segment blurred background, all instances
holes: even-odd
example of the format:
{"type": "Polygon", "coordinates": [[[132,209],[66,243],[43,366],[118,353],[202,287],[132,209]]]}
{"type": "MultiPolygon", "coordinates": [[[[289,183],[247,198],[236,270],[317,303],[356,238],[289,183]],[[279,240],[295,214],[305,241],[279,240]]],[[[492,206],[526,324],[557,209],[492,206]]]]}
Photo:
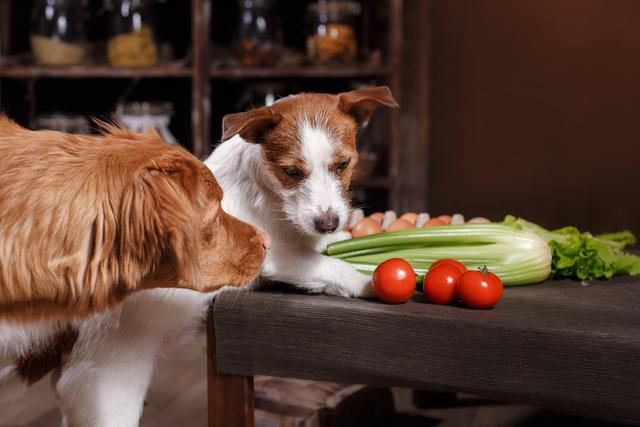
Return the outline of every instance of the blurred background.
{"type": "MultiPolygon", "coordinates": [[[[357,137],[361,160],[352,189],[355,203],[369,213],[386,209],[486,217],[498,221],[508,214],[523,216],[548,228],[572,225],[595,232],[629,229],[640,234],[640,121],[637,104],[640,97],[640,0],[369,0],[351,1],[211,0],[0,0],[0,109],[26,127],[83,133],[96,131],[89,117],[117,117],[129,128],[156,127],[167,143],[180,143],[203,160],[219,142],[223,115],[267,104],[283,96],[302,91],[340,92],[369,85],[389,84],[402,109],[393,111],[381,108],[357,137]]],[[[412,395],[411,390],[357,390],[334,384],[302,382],[275,384],[273,378],[257,379],[257,406],[266,425],[356,425],[349,421],[328,423],[341,417],[375,418],[380,425],[438,425],[511,425],[574,425],[576,420],[538,414],[536,408],[472,401],[463,409],[432,409],[451,406],[451,395],[412,395]],[[274,410],[272,392],[290,388],[288,406],[310,418],[325,413],[324,424],[314,424],[274,410]],[[420,421],[406,418],[401,424],[385,421],[394,399],[396,409],[410,406],[414,412],[427,400],[420,421]]],[[[206,417],[205,355],[196,344],[182,355],[183,360],[161,364],[145,406],[142,425],[202,425],[206,417]]],[[[42,381],[22,403],[1,410],[0,425],[55,425],[60,420],[54,397],[42,381]]]]}
{"type": "Polygon", "coordinates": [[[362,160],[353,186],[354,202],[368,210],[428,211],[433,215],[459,213],[498,220],[508,213],[520,215],[551,228],[570,224],[596,232],[627,228],[640,233],[640,199],[637,195],[640,178],[640,126],[635,107],[640,90],[636,77],[640,72],[640,2],[633,0],[521,0],[445,0],[284,1],[280,0],[0,0],[0,109],[30,128],[57,128],[74,132],[89,132],[93,127],[88,117],[117,115],[128,127],[156,126],[169,142],[179,142],[203,159],[219,141],[222,115],[273,102],[278,97],[301,91],[339,92],[367,85],[388,84],[403,108],[399,111],[379,111],[358,137],[362,160]]]}

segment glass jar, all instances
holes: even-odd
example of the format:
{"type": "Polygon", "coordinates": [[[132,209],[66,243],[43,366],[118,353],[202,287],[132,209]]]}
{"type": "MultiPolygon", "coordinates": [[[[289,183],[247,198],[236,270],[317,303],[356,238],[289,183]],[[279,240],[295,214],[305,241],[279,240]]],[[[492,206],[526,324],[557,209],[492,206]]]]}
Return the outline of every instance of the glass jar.
{"type": "Polygon", "coordinates": [[[62,132],[78,134],[90,134],[91,130],[89,122],[85,116],[75,114],[59,112],[54,112],[50,113],[45,113],[37,115],[32,126],[35,130],[54,130],[62,132]]]}
{"type": "Polygon", "coordinates": [[[82,0],[38,0],[33,8],[30,38],[31,47],[36,63],[43,65],[66,66],[80,64],[85,59],[87,52],[84,9],[82,0]]]}
{"type": "Polygon", "coordinates": [[[144,0],[114,0],[110,16],[110,34],[107,49],[109,61],[112,66],[126,68],[149,67],[158,63],[158,48],[154,33],[153,12],[151,2],[144,0]]]}
{"type": "Polygon", "coordinates": [[[282,30],[276,17],[270,11],[272,2],[268,0],[239,0],[240,18],[237,36],[233,46],[237,58],[242,66],[270,66],[275,64],[278,60],[282,51],[282,30]]]}
{"type": "Polygon", "coordinates": [[[320,1],[308,5],[307,10],[309,25],[309,32],[307,38],[307,55],[312,62],[319,64],[342,63],[353,61],[357,54],[357,42],[355,28],[355,21],[361,10],[360,4],[353,1],[320,1]]]}
{"type": "Polygon", "coordinates": [[[169,129],[169,125],[174,111],[172,103],[166,102],[129,102],[122,104],[118,104],[116,111],[116,115],[119,121],[128,129],[135,132],[139,132],[148,129],[155,129],[167,144],[172,145],[177,143],[176,139],[169,129]]]}

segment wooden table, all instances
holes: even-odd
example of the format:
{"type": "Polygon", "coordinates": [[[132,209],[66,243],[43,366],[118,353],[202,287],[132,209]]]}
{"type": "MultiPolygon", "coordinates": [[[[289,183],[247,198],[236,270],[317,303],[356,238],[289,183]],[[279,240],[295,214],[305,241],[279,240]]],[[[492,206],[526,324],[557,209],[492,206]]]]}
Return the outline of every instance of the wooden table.
{"type": "Polygon", "coordinates": [[[252,376],[257,374],[383,386],[404,386],[434,390],[467,392],[505,401],[531,403],[564,413],[640,425],[640,278],[622,277],[606,282],[553,281],[533,286],[508,288],[496,309],[486,311],[428,304],[421,294],[416,293],[411,301],[400,305],[388,305],[375,301],[302,294],[281,290],[223,294],[215,300],[209,319],[209,412],[210,426],[253,426],[252,376]]]}

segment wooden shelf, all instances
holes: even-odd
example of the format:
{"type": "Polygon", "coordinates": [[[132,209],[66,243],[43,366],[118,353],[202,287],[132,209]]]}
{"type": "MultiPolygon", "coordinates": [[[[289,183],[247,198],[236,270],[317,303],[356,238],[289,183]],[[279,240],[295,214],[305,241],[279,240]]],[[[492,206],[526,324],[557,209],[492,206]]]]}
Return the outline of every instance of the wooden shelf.
{"type": "MultiPolygon", "coordinates": [[[[380,84],[388,84],[398,103],[402,102],[400,65],[402,56],[403,0],[386,0],[384,15],[377,16],[372,5],[379,2],[365,1],[360,37],[368,42],[368,48],[381,52],[379,58],[359,56],[359,62],[336,66],[296,65],[305,62],[304,55],[288,57],[285,64],[271,67],[245,67],[231,64],[234,58],[230,49],[222,50],[215,44],[212,30],[213,16],[220,16],[226,19],[227,9],[222,0],[190,0],[190,44],[186,50],[190,57],[162,63],[150,68],[124,69],[110,67],[105,57],[92,57],[89,64],[67,67],[51,67],[35,65],[32,54],[16,52],[4,48],[2,52],[12,52],[11,56],[0,56],[0,79],[22,79],[33,84],[38,79],[63,79],[68,80],[101,79],[185,79],[191,83],[191,150],[198,158],[206,158],[211,148],[211,132],[213,108],[220,108],[214,100],[222,99],[218,85],[222,85],[222,89],[244,79],[269,79],[292,83],[292,87],[317,86],[330,91],[332,87],[344,87],[348,79],[359,80],[375,79],[380,84]],[[377,18],[388,19],[387,29],[379,30],[377,18]],[[336,79],[339,81],[317,84],[320,79],[336,79]],[[385,34],[375,34],[383,30],[385,34]]],[[[388,197],[388,209],[399,209],[399,183],[400,111],[395,109],[388,112],[388,153],[385,160],[389,176],[364,179],[352,183],[354,187],[377,190],[388,197]]],[[[27,28],[24,22],[13,22],[13,16],[8,9],[9,4],[20,4],[20,16],[27,16],[28,7],[21,2],[0,1],[0,28],[3,35],[27,28]],[[16,30],[8,31],[14,25],[16,30]]],[[[36,97],[42,94],[30,84],[27,93],[28,107],[21,110],[31,121],[38,111],[36,97]]],[[[9,37],[1,37],[4,43],[9,37]]]]}
{"type": "Polygon", "coordinates": [[[85,65],[56,67],[50,66],[26,65],[4,65],[0,63],[0,77],[11,78],[64,78],[68,79],[87,78],[172,78],[190,77],[193,73],[193,70],[178,63],[162,64],[147,68],[116,68],[106,65],[85,65]]]}
{"type": "Polygon", "coordinates": [[[219,67],[213,64],[210,69],[210,77],[228,79],[257,78],[344,78],[376,76],[386,77],[390,71],[387,66],[373,66],[361,64],[352,64],[354,65],[334,66],[323,66],[311,65],[307,66],[277,67],[219,67]]]}

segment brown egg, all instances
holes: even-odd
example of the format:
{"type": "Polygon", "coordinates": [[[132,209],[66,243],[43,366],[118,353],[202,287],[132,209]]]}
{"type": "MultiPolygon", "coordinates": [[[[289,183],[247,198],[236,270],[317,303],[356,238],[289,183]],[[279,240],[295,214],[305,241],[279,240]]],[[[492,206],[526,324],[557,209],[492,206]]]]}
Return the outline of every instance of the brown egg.
{"type": "Polygon", "coordinates": [[[375,220],[369,217],[365,217],[356,224],[351,230],[352,238],[360,237],[378,233],[381,233],[383,230],[380,224],[375,220]]]}
{"type": "Polygon", "coordinates": [[[414,225],[410,222],[404,219],[400,218],[390,224],[388,228],[387,227],[386,232],[390,232],[403,230],[411,228],[414,228],[414,225]]]}
{"type": "Polygon", "coordinates": [[[438,217],[439,218],[432,218],[427,221],[424,225],[424,227],[439,226],[447,225],[445,222],[438,217]]]}
{"type": "Polygon", "coordinates": [[[488,219],[483,217],[475,217],[466,222],[472,224],[479,224],[490,223],[492,222],[488,219]]]}
{"type": "Polygon", "coordinates": [[[379,223],[381,225],[384,218],[384,213],[380,212],[375,212],[368,217],[372,219],[373,219],[379,223]]]}
{"type": "Polygon", "coordinates": [[[414,226],[415,226],[417,218],[417,213],[412,212],[408,212],[404,214],[399,218],[405,220],[412,224],[414,226]]]}
{"type": "Polygon", "coordinates": [[[443,215],[436,217],[446,224],[450,224],[451,220],[451,216],[449,215],[443,215]]]}

